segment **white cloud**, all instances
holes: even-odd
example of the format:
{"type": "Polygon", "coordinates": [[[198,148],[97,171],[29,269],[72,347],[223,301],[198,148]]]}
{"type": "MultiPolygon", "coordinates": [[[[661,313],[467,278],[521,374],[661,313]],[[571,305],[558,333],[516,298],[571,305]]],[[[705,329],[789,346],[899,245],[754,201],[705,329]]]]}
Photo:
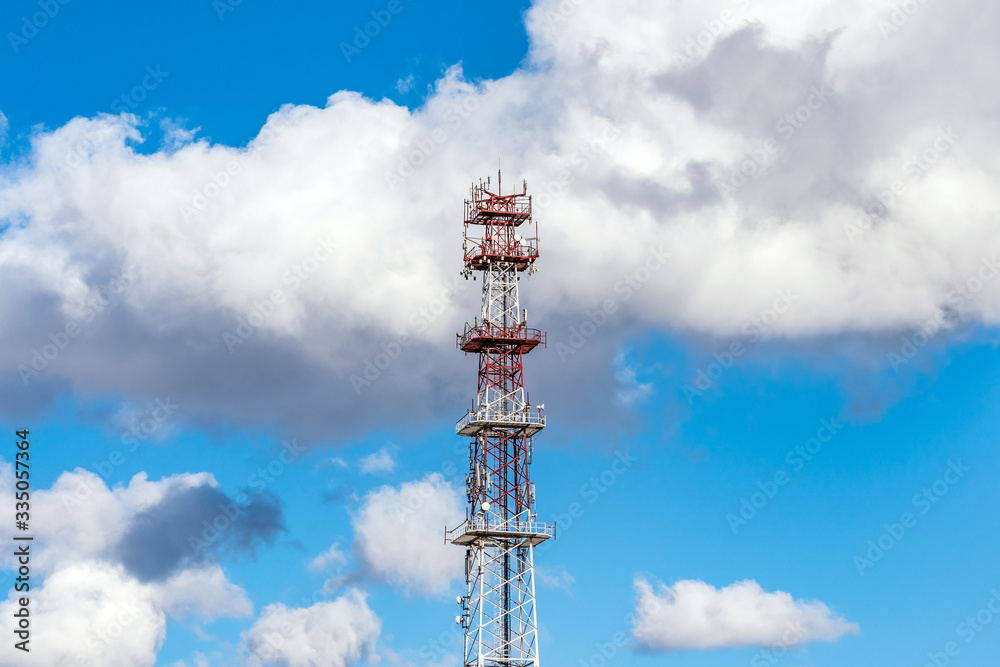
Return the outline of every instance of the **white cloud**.
{"type": "Polygon", "coordinates": [[[167,150],[180,147],[193,141],[201,127],[189,129],[183,126],[183,122],[178,122],[173,119],[165,118],[160,122],[160,126],[164,133],[163,143],[167,150]]]}
{"type": "Polygon", "coordinates": [[[624,352],[619,352],[614,361],[616,367],[615,378],[619,385],[617,392],[617,398],[623,405],[631,405],[653,394],[654,386],[652,382],[638,382],[637,367],[628,363],[624,352]]]}
{"type": "Polygon", "coordinates": [[[400,78],[397,82],[396,87],[399,92],[404,94],[412,90],[415,83],[415,79],[412,73],[404,78],[400,78]]]}
{"type": "Polygon", "coordinates": [[[313,559],[309,564],[309,569],[318,572],[324,572],[333,567],[339,569],[347,564],[347,556],[339,547],[335,542],[327,551],[313,559]]]}
{"type": "Polygon", "coordinates": [[[333,667],[347,667],[368,659],[375,660],[375,644],[380,632],[381,622],[368,606],[363,593],[353,590],[332,602],[321,602],[305,608],[288,608],[281,604],[268,605],[254,626],[242,635],[244,648],[248,656],[244,663],[250,667],[259,667],[263,664],[279,667],[311,667],[315,665],[329,665],[333,667]]]}
{"type": "Polygon", "coordinates": [[[158,503],[169,491],[208,485],[214,487],[219,486],[210,473],[180,474],[150,483],[145,472],[137,473],[127,485],[109,489],[102,478],[90,471],[78,467],[75,471],[62,473],[50,489],[40,489],[32,496],[36,514],[46,518],[37,524],[36,535],[47,547],[40,555],[39,564],[54,564],[72,558],[95,558],[105,556],[110,546],[117,544],[129,530],[129,520],[138,513],[158,503]]]}
{"type": "Polygon", "coordinates": [[[632,635],[640,648],[649,651],[699,650],[746,646],[778,647],[790,648],[812,641],[834,641],[847,634],[856,634],[859,626],[835,615],[823,602],[795,600],[789,593],[764,591],[755,581],[747,580],[719,589],[700,581],[679,581],[672,586],[660,585],[658,591],[644,579],[638,577],[634,583],[637,593],[636,616],[632,635]]]}
{"type": "MultiPolygon", "coordinates": [[[[165,636],[165,613],[154,604],[152,590],[126,574],[122,567],[94,561],[67,564],[50,575],[40,589],[32,590],[32,625],[31,654],[25,654],[13,648],[11,642],[4,642],[0,648],[0,663],[11,666],[44,664],[59,667],[81,664],[80,660],[86,658],[89,664],[116,667],[141,667],[154,665],[156,654],[165,636]]],[[[0,603],[0,613],[11,619],[16,604],[14,593],[10,599],[0,603]]]]}
{"type": "Polygon", "coordinates": [[[444,526],[454,527],[464,519],[462,500],[458,491],[438,473],[426,475],[422,480],[405,483],[398,487],[384,486],[368,494],[361,508],[352,519],[355,532],[354,549],[364,570],[406,590],[428,595],[446,592],[452,581],[463,576],[462,562],[464,554],[461,548],[442,542],[444,526]]]}
{"type": "MultiPolygon", "coordinates": [[[[205,619],[250,616],[253,608],[244,590],[229,581],[218,564],[206,563],[181,568],[161,580],[144,582],[117,560],[115,548],[126,536],[135,516],[186,489],[218,485],[209,473],[177,475],[150,482],[144,473],[136,474],[128,484],[109,489],[101,477],[81,469],[61,474],[51,488],[33,491],[32,598],[33,629],[30,659],[12,648],[10,641],[0,646],[0,663],[7,665],[47,664],[57,666],[82,664],[81,659],[108,667],[153,665],[165,636],[167,619],[195,614],[205,619]]],[[[12,503],[12,473],[10,464],[0,461],[0,499],[12,503]]],[[[0,603],[0,612],[10,618],[17,596],[13,590],[7,600],[0,603]]],[[[11,554],[4,552],[2,562],[11,568],[11,554]]]]}
{"type": "Polygon", "coordinates": [[[378,451],[362,458],[359,466],[361,474],[370,474],[386,472],[392,472],[395,468],[396,462],[391,451],[387,448],[383,448],[378,451]]]}
{"type": "Polygon", "coordinates": [[[153,598],[159,608],[172,617],[182,617],[190,613],[195,613],[205,618],[234,617],[248,616],[252,614],[252,605],[245,591],[228,580],[220,566],[212,565],[196,569],[183,570],[174,575],[162,584],[155,587],[153,598]]]}
{"type": "Polygon", "coordinates": [[[549,567],[536,565],[535,570],[535,574],[538,584],[543,587],[555,589],[560,589],[572,595],[575,579],[564,566],[555,566],[549,567]]]}
{"type": "MultiPolygon", "coordinates": [[[[196,651],[193,656],[193,667],[210,667],[210,663],[205,655],[196,651]]],[[[166,666],[169,667],[188,667],[188,664],[183,661],[177,661],[166,666]]]]}

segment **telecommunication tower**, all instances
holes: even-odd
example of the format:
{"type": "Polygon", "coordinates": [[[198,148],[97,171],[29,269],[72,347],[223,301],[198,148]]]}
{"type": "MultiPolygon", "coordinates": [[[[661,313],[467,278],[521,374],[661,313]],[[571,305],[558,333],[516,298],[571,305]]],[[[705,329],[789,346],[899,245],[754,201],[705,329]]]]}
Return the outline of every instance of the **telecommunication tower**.
{"type": "Polygon", "coordinates": [[[538,667],[539,662],[533,562],[533,548],[554,535],[553,526],[538,521],[534,510],[535,496],[529,473],[532,456],[532,439],[545,425],[544,405],[531,406],[523,380],[523,356],[547,340],[544,331],[527,327],[527,312],[519,306],[518,282],[521,274],[534,274],[538,250],[537,222],[532,219],[531,200],[524,181],[521,193],[502,194],[500,173],[494,194],[488,179],[473,185],[465,205],[463,241],[465,278],[483,276],[481,313],[457,335],[457,347],[465,352],[479,354],[478,393],[468,413],[456,425],[457,434],[469,437],[470,468],[465,480],[469,505],[466,522],[445,532],[445,540],[466,548],[465,568],[468,593],[458,598],[462,613],[455,620],[465,629],[464,662],[465,667],[538,667]]]}

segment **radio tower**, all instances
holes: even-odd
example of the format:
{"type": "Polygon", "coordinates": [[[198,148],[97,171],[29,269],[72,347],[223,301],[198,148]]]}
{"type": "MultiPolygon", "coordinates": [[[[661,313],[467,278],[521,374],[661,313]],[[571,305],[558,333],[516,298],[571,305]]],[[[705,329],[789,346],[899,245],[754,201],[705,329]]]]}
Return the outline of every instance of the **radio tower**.
{"type": "Polygon", "coordinates": [[[478,393],[470,411],[455,425],[458,435],[470,437],[470,469],[465,481],[470,505],[465,523],[445,533],[445,540],[466,547],[467,594],[458,598],[463,611],[455,620],[465,629],[464,662],[465,667],[538,666],[539,662],[533,567],[533,548],[553,535],[553,527],[538,521],[534,509],[534,485],[530,482],[529,469],[532,457],[532,437],[545,426],[544,406],[531,406],[523,381],[523,356],[546,341],[544,332],[527,327],[526,312],[519,307],[518,284],[520,273],[533,274],[538,253],[537,223],[532,220],[531,201],[525,182],[521,193],[502,194],[499,171],[495,194],[487,180],[471,187],[471,199],[464,202],[464,278],[480,271],[483,280],[481,313],[457,337],[458,349],[479,355],[478,393]]]}

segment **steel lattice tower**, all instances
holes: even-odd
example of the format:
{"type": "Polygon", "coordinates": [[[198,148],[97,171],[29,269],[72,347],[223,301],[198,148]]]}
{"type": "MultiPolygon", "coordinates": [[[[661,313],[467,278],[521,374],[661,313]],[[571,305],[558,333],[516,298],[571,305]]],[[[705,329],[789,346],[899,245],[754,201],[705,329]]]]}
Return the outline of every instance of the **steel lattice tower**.
{"type": "Polygon", "coordinates": [[[464,274],[467,279],[480,271],[483,281],[481,314],[457,336],[457,348],[479,356],[478,393],[470,411],[456,425],[457,434],[470,437],[470,469],[465,481],[470,505],[465,523],[445,533],[446,541],[466,547],[465,563],[467,594],[458,598],[463,611],[455,620],[465,628],[464,666],[469,667],[539,666],[533,563],[533,548],[553,535],[553,527],[538,521],[534,509],[534,488],[529,475],[532,452],[532,437],[546,425],[543,406],[531,406],[523,381],[523,356],[546,341],[544,332],[527,327],[526,311],[520,310],[518,290],[519,273],[533,274],[538,253],[537,223],[532,219],[531,202],[525,182],[521,193],[503,195],[499,176],[495,195],[490,189],[489,180],[471,186],[471,199],[465,202],[464,229],[464,274]]]}

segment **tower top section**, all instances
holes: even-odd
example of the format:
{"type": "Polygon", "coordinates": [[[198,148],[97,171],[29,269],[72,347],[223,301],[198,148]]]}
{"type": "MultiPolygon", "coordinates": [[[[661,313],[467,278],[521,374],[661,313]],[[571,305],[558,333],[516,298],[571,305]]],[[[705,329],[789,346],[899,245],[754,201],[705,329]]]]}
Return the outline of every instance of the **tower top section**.
{"type": "Polygon", "coordinates": [[[522,193],[513,192],[506,195],[502,194],[501,172],[498,173],[496,192],[490,190],[491,185],[489,179],[471,184],[471,198],[465,202],[465,224],[488,225],[509,225],[518,226],[531,220],[531,197],[526,194],[527,190],[526,180],[522,182],[522,193]]]}
{"type": "Polygon", "coordinates": [[[537,224],[532,217],[532,198],[527,193],[527,183],[523,180],[521,191],[503,195],[501,177],[498,171],[496,191],[492,190],[489,179],[471,184],[470,199],[465,200],[464,228],[464,257],[466,274],[472,271],[484,270],[494,263],[508,263],[517,271],[534,271],[534,262],[538,257],[538,241],[537,224]]]}

